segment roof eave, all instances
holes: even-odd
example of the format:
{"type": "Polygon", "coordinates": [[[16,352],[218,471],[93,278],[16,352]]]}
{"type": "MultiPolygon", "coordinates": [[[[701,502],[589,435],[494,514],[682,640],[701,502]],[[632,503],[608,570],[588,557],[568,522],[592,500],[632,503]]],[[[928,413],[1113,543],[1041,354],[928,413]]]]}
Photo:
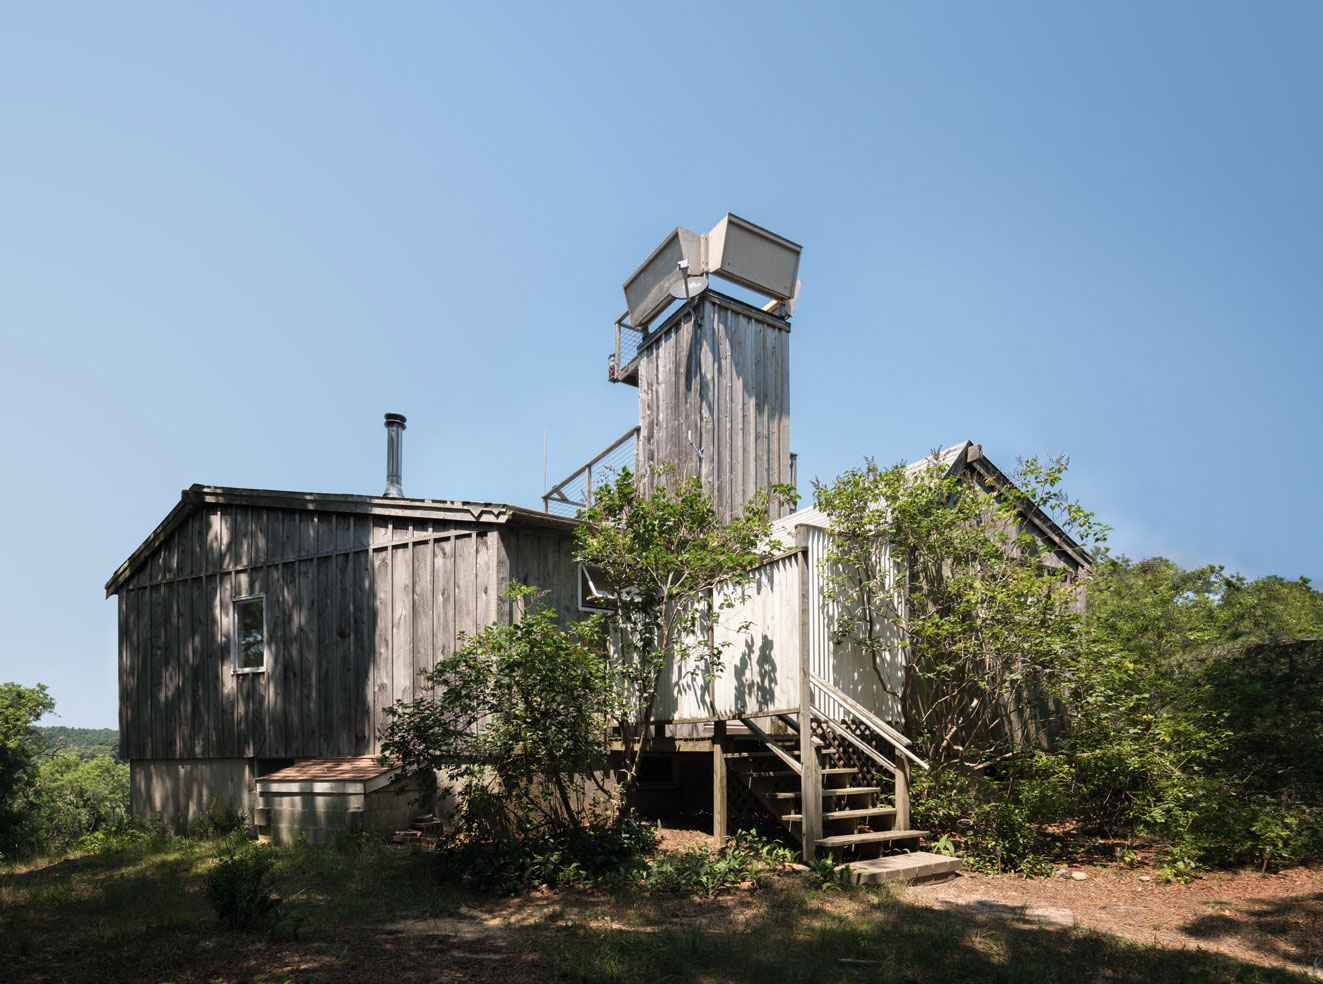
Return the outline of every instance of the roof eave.
{"type": "Polygon", "coordinates": [[[238,505],[300,510],[320,510],[378,516],[406,516],[498,525],[511,523],[568,532],[579,524],[579,520],[501,503],[298,492],[195,485],[181,492],[180,501],[143,542],[116,570],[105,586],[106,598],[116,594],[151,553],[197,508],[212,505],[238,505]]]}

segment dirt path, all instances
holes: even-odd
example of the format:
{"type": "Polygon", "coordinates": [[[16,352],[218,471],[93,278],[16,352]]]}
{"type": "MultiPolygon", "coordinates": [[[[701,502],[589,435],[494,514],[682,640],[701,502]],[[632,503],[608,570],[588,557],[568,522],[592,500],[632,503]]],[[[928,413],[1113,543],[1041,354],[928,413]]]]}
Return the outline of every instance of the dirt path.
{"type": "Polygon", "coordinates": [[[905,900],[949,910],[999,916],[1021,924],[1076,925],[1171,949],[1203,949],[1258,963],[1308,970],[1323,978],[1323,871],[1297,868],[1265,876],[1248,872],[1213,873],[1185,884],[1160,882],[1152,870],[1083,867],[1068,869],[1088,876],[1084,881],[1070,878],[1028,879],[1019,876],[967,874],[945,882],[909,887],[900,893],[905,900]]]}

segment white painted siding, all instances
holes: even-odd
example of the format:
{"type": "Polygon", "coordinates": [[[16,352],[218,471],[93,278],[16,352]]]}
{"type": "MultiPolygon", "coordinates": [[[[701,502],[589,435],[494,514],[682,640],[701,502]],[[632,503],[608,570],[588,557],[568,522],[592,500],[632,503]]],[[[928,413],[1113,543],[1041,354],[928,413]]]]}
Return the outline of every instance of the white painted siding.
{"type": "MultiPolygon", "coordinates": [[[[804,526],[809,553],[810,605],[809,645],[811,673],[832,684],[884,719],[893,722],[900,720],[899,703],[882,685],[878,672],[892,690],[899,691],[903,678],[903,653],[895,630],[889,623],[882,627],[889,646],[880,656],[877,670],[858,644],[849,640],[838,642],[832,639],[839,626],[839,607],[828,598],[823,570],[830,539],[826,529],[804,526]]],[[[839,721],[849,716],[827,694],[815,693],[815,704],[825,712],[839,721]]],[[[884,543],[882,560],[885,564],[889,557],[888,547],[884,543]]]]}
{"type": "MultiPolygon", "coordinates": [[[[722,666],[714,675],[709,665],[666,666],[654,715],[657,721],[698,721],[797,711],[800,705],[799,666],[800,640],[800,554],[793,553],[763,566],[745,589],[719,589],[718,604],[724,598],[733,602],[733,607],[719,613],[712,635],[722,652],[722,666]]],[[[878,669],[855,641],[834,639],[839,617],[837,606],[827,596],[823,569],[830,540],[825,528],[800,524],[808,550],[807,571],[809,596],[808,645],[811,671],[890,722],[900,720],[898,700],[887,692],[881,680],[898,692],[902,682],[902,648],[893,626],[882,627],[889,645],[879,657],[878,669]]],[[[831,716],[844,720],[849,715],[825,694],[816,693],[815,704],[831,716]]],[[[781,532],[783,542],[794,542],[794,530],[781,532]]]]}
{"type": "Polygon", "coordinates": [[[734,607],[721,613],[713,638],[723,649],[723,668],[716,678],[714,688],[716,713],[723,718],[797,710],[800,704],[799,683],[799,608],[800,604],[799,559],[797,554],[777,559],[758,570],[752,583],[742,591],[727,589],[718,595],[734,602],[734,607]]]}

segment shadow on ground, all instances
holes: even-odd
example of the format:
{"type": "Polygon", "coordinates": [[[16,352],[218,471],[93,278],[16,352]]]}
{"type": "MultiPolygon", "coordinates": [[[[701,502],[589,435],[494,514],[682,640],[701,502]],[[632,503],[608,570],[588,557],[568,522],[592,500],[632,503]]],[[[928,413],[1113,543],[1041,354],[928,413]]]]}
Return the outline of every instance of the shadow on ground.
{"type": "Polygon", "coordinates": [[[1323,892],[1283,899],[1257,899],[1239,903],[1233,909],[1209,914],[1188,922],[1181,927],[1184,932],[1197,938],[1210,940],[1235,939],[1277,960],[1306,967],[1323,968],[1323,892]]]}

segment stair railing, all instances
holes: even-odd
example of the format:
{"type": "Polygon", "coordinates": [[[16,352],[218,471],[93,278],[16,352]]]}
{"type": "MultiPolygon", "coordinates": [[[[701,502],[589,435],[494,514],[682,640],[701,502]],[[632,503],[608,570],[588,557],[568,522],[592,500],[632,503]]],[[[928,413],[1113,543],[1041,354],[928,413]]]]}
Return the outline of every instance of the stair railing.
{"type": "Polygon", "coordinates": [[[909,762],[928,770],[928,764],[910,750],[911,740],[847,694],[816,675],[809,673],[810,693],[806,702],[812,716],[890,772],[894,780],[895,792],[895,829],[907,829],[910,825],[909,762]],[[817,707],[811,693],[813,688],[821,691],[876,737],[892,747],[894,761],[888,759],[872,744],[817,707]]]}

